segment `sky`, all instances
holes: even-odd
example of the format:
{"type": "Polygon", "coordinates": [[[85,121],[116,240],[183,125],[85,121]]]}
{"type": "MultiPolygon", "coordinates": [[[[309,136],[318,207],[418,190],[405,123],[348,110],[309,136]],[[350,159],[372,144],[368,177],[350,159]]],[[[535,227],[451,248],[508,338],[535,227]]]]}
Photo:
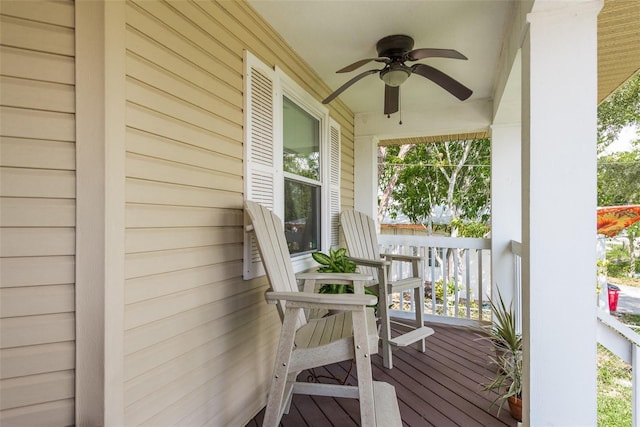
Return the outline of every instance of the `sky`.
{"type": "Polygon", "coordinates": [[[617,140],[608,147],[605,151],[606,154],[610,154],[614,152],[626,151],[630,151],[632,148],[631,142],[636,139],[640,138],[640,135],[637,134],[637,128],[632,126],[624,128],[621,132],[617,140]]]}

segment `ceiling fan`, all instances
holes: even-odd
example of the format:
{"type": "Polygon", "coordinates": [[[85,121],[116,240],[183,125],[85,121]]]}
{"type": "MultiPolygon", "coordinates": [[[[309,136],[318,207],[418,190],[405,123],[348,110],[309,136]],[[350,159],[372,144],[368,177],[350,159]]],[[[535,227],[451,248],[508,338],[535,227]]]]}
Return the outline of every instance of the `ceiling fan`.
{"type": "Polygon", "coordinates": [[[418,63],[411,66],[406,65],[405,61],[414,61],[426,58],[436,57],[466,60],[467,58],[456,50],[449,49],[422,48],[413,50],[414,40],[408,35],[392,35],[380,39],[375,46],[379,57],[359,60],[337,71],[338,74],[353,71],[372,61],[381,62],[385,64],[384,68],[368,70],[352,78],[323,100],[323,104],[327,104],[356,82],[369,75],[377,73],[385,83],[384,114],[389,115],[399,110],[399,87],[414,73],[431,80],[461,100],[465,100],[471,96],[471,90],[446,74],[428,65],[418,63]]]}

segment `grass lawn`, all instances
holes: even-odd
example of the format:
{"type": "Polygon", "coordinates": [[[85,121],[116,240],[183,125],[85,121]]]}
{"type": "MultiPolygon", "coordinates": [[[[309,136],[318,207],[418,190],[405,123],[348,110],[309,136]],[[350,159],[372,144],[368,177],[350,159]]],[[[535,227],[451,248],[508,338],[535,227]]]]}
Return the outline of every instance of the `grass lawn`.
{"type": "Polygon", "coordinates": [[[617,277],[608,277],[607,279],[608,283],[615,284],[620,284],[628,286],[639,287],[640,287],[640,278],[617,277]]]}
{"type": "Polygon", "coordinates": [[[631,366],[627,364],[599,344],[598,345],[598,426],[603,427],[627,427],[632,425],[632,413],[631,402],[632,396],[631,375],[631,366]]]}

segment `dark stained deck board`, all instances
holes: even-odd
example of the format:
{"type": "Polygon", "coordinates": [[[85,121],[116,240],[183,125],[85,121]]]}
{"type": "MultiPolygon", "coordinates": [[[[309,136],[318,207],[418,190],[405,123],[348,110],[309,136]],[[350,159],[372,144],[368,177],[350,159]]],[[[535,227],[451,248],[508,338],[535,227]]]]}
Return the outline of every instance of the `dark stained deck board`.
{"type": "MultiPolygon", "coordinates": [[[[395,386],[403,424],[408,427],[448,427],[458,426],[471,427],[488,426],[505,427],[518,425],[505,407],[497,417],[497,406],[488,409],[495,395],[481,391],[481,383],[486,382],[488,377],[494,374],[489,358],[493,351],[488,340],[478,340],[477,332],[467,328],[431,324],[436,333],[427,339],[427,350],[424,354],[412,347],[393,349],[394,368],[390,370],[383,368],[381,355],[372,355],[373,376],[375,380],[389,382],[395,386]]],[[[281,422],[281,427],[328,427],[353,427],[359,425],[359,405],[355,399],[294,395],[290,413],[284,416],[281,422]]],[[[349,361],[316,369],[316,375],[330,375],[342,379],[346,378],[350,365],[349,361]]],[[[246,426],[253,427],[261,425],[264,410],[246,426]]],[[[347,383],[356,385],[355,367],[349,374],[347,383]]]]}

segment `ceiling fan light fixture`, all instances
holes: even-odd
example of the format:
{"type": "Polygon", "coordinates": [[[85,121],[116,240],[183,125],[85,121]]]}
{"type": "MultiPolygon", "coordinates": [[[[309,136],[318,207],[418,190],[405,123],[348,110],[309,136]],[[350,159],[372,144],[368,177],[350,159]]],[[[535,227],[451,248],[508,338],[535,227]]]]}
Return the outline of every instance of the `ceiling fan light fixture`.
{"type": "Polygon", "coordinates": [[[380,77],[386,85],[393,87],[398,87],[407,80],[410,75],[410,72],[402,68],[393,69],[385,70],[380,73],[380,77]]]}

